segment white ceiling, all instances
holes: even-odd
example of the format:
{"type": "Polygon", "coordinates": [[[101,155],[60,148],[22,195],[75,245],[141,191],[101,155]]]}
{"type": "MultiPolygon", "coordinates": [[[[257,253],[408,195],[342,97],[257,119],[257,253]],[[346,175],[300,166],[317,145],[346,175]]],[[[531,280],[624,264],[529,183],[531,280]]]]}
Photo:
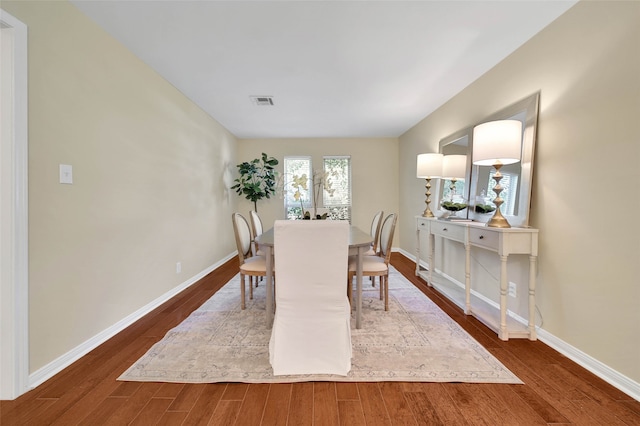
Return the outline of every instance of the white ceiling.
{"type": "Polygon", "coordinates": [[[577,0],[493,1],[204,1],[101,1],[73,0],[76,6],[152,68],[239,138],[332,137],[398,137],[502,60],[574,4],[577,0]],[[249,99],[253,95],[274,97],[274,106],[257,106],[249,99]]]}

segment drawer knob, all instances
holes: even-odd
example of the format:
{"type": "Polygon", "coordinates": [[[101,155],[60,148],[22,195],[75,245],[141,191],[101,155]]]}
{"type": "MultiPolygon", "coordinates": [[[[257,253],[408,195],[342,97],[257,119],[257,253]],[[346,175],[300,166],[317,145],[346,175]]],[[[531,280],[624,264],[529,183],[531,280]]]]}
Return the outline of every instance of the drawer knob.
{"type": "Polygon", "coordinates": [[[448,229],[447,228],[443,228],[443,231],[448,231],[448,229]]]}
{"type": "Polygon", "coordinates": [[[485,236],[481,235],[480,234],[479,239],[484,239],[484,237],[485,236]]]}

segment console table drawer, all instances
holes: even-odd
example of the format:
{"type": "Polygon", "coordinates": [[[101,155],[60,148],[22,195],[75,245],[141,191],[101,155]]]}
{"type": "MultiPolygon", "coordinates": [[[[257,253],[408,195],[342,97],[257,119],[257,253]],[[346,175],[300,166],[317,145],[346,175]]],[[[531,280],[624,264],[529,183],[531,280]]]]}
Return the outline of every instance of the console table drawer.
{"type": "Polygon", "coordinates": [[[428,232],[429,230],[429,220],[425,218],[419,218],[417,221],[418,230],[428,232]]]}
{"type": "Polygon", "coordinates": [[[465,243],[465,238],[466,226],[460,226],[450,223],[445,223],[433,221],[431,224],[431,234],[437,235],[453,240],[465,243]]]}
{"type": "Polygon", "coordinates": [[[481,246],[491,250],[498,251],[499,243],[499,235],[497,232],[489,231],[484,228],[476,229],[470,228],[470,237],[469,241],[472,245],[481,246]]]}

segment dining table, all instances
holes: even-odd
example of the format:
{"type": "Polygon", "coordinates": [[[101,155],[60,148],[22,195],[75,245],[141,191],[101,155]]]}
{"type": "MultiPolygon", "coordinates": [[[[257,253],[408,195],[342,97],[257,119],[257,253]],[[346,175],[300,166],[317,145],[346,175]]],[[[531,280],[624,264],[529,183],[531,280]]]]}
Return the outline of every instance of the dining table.
{"type": "MultiPolygon", "coordinates": [[[[349,236],[349,256],[356,256],[356,290],[355,305],[356,327],[357,329],[361,328],[362,288],[363,274],[362,267],[364,255],[369,249],[373,241],[372,236],[355,226],[351,225],[349,236]]],[[[274,253],[275,249],[274,244],[274,232],[272,227],[260,235],[256,237],[255,241],[264,253],[266,261],[266,310],[267,324],[271,326],[274,316],[274,294],[273,277],[274,253]]]]}

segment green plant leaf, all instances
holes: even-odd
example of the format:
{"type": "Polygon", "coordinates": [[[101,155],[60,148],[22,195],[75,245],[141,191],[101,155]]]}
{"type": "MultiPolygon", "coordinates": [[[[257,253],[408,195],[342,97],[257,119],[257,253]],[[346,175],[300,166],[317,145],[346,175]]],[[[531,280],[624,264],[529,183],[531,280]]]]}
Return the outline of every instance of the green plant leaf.
{"type": "Polygon", "coordinates": [[[272,157],[269,157],[266,153],[262,153],[261,158],[254,159],[248,162],[246,161],[239,164],[237,166],[240,177],[233,181],[237,183],[231,187],[240,196],[244,195],[246,199],[252,201],[257,211],[257,201],[265,198],[269,198],[276,193],[276,181],[277,173],[273,166],[278,165],[278,160],[272,157]]]}

